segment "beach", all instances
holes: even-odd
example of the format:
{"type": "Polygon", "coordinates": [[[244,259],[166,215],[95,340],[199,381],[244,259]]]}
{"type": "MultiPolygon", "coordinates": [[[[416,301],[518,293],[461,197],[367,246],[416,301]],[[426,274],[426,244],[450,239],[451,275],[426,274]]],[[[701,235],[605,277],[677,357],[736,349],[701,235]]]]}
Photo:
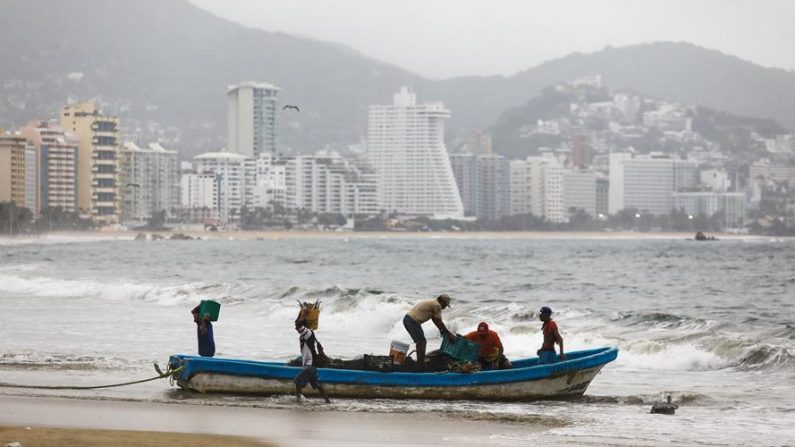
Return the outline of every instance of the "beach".
{"type": "MultiPolygon", "coordinates": [[[[197,353],[196,328],[189,310],[206,298],[221,303],[220,319],[213,324],[217,357],[286,363],[301,353],[293,325],[300,301],[321,302],[318,337],[330,357],[345,359],[387,354],[392,341],[412,342],[400,320],[416,302],[446,292],[454,298],[443,319],[449,330],[466,335],[484,321],[499,334],[509,360],[534,357],[542,341],[537,313],[540,306],[551,306],[568,351],[616,346],[619,358],[603,367],[581,398],[522,402],[335,398],[329,406],[316,399],[299,402],[291,395],[256,396],[193,393],[161,380],[114,388],[90,390],[48,390],[0,387],[0,425],[21,430],[38,427],[233,436],[274,445],[416,445],[695,446],[794,445],[795,322],[792,318],[794,240],[781,238],[719,236],[719,242],[695,243],[691,234],[619,233],[344,233],[279,232],[195,233],[208,239],[185,241],[136,241],[133,233],[69,233],[0,241],[0,301],[4,314],[0,382],[28,385],[93,386],[154,377],[153,362],[163,367],[171,355],[197,353]],[[675,416],[648,414],[653,403],[670,395],[680,406],[675,416]]],[[[437,329],[424,325],[430,350],[442,343],[437,329]]]]}
{"type": "MultiPolygon", "coordinates": [[[[462,232],[363,231],[271,230],[266,231],[254,230],[234,230],[206,231],[193,228],[175,228],[167,231],[125,230],[61,231],[34,235],[20,235],[13,237],[0,234],[0,244],[12,245],[30,243],[55,243],[92,241],[134,240],[136,236],[143,235],[147,240],[158,239],[169,239],[175,235],[187,236],[195,240],[244,240],[323,239],[511,239],[561,239],[620,240],[634,239],[657,240],[693,240],[694,232],[649,232],[627,231],[472,231],[462,232]]],[[[709,233],[719,240],[758,240],[781,239],[768,236],[727,233],[709,233]]]]}
{"type": "MultiPolygon", "coordinates": [[[[72,438],[83,436],[90,441],[96,439],[113,439],[113,445],[182,446],[238,446],[242,447],[311,445],[324,446],[442,446],[523,445],[534,433],[563,425],[557,418],[540,418],[536,422],[528,419],[511,422],[480,421],[464,418],[422,413],[341,412],[324,410],[320,400],[309,400],[294,410],[283,410],[116,401],[15,397],[5,396],[0,405],[0,442],[20,441],[23,447],[44,444],[21,442],[26,436],[34,441],[44,427],[64,429],[72,438]],[[221,435],[225,438],[207,438],[203,435],[221,435]],[[96,430],[111,430],[116,432],[100,432],[96,430]],[[513,443],[512,439],[523,441],[513,443]]],[[[69,436],[63,436],[58,447],[74,447],[92,445],[81,442],[70,442],[69,436]]]]}

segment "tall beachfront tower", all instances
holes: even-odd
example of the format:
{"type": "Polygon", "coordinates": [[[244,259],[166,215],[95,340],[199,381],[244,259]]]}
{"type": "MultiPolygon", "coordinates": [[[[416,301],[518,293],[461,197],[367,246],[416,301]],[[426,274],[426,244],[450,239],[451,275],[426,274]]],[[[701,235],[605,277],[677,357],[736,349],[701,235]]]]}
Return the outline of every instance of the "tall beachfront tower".
{"type": "Polygon", "coordinates": [[[22,135],[33,145],[36,159],[35,166],[36,184],[35,207],[30,209],[37,215],[46,208],[59,208],[66,211],[73,212],[78,212],[77,201],[77,172],[79,139],[74,133],[67,132],[52,123],[42,120],[29,122],[26,127],[21,130],[22,135]]]}
{"type": "Polygon", "coordinates": [[[119,142],[120,131],[118,117],[102,115],[93,102],[79,102],[62,108],[61,117],[61,127],[66,131],[76,134],[79,139],[77,169],[77,182],[78,206],[81,213],[90,214],[99,222],[108,223],[119,223],[120,209],[119,142]]]}
{"type": "Polygon", "coordinates": [[[132,185],[122,189],[122,222],[144,222],[164,209],[168,213],[178,206],[180,201],[177,151],[164,149],[159,143],[152,143],[142,148],[131,142],[124,142],[120,150],[120,176],[122,185],[132,185]]]}
{"type": "Polygon", "coordinates": [[[248,82],[237,85],[228,86],[227,96],[228,104],[228,138],[227,145],[229,152],[241,154],[251,158],[256,158],[262,152],[274,154],[277,150],[278,130],[278,96],[279,88],[270,84],[248,82]]]}
{"type": "Polygon", "coordinates": [[[394,95],[393,105],[371,105],[369,109],[368,136],[368,160],[376,172],[379,206],[389,212],[395,211],[401,214],[430,216],[438,218],[463,218],[464,210],[443,138],[444,134],[444,119],[449,118],[450,113],[441,102],[416,104],[416,95],[406,86],[394,95]]]}

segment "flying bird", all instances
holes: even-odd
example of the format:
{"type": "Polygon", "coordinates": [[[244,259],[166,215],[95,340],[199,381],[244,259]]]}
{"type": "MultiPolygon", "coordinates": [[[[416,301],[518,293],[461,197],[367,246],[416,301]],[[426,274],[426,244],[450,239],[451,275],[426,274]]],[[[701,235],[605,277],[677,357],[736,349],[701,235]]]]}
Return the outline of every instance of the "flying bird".
{"type": "Polygon", "coordinates": [[[300,112],[300,110],[298,106],[292,105],[286,105],[281,109],[284,110],[289,108],[294,109],[299,112],[300,112]]]}
{"type": "Polygon", "coordinates": [[[140,185],[135,183],[128,183],[125,185],[125,189],[127,187],[133,187],[140,188],[140,185]]]}

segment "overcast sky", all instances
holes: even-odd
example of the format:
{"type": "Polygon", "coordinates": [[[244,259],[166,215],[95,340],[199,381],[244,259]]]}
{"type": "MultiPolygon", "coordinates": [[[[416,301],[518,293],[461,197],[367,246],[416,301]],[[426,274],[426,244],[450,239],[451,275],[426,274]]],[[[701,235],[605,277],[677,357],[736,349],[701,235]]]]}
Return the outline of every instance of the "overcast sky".
{"type": "Polygon", "coordinates": [[[541,63],[576,51],[591,52],[609,45],[619,46],[656,41],[684,41],[738,56],[765,66],[795,69],[795,1],[781,0],[430,0],[188,0],[220,16],[254,27],[347,44],[368,56],[392,63],[428,77],[440,78],[467,75],[513,74],[541,63]]]}

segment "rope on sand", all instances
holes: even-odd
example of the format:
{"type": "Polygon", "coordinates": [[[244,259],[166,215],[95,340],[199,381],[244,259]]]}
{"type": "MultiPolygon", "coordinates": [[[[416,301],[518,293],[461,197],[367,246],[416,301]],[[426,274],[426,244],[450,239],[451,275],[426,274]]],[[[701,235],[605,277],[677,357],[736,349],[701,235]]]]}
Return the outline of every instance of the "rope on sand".
{"type": "Polygon", "coordinates": [[[113,384],[90,386],[58,386],[36,385],[25,385],[4,383],[0,383],[0,388],[11,388],[34,389],[57,390],[85,390],[118,387],[142,383],[165,378],[173,379],[173,377],[181,371],[185,367],[181,366],[172,370],[170,364],[164,373],[155,362],[154,368],[158,374],[157,376],[145,379],[126,382],[113,384]]]}

